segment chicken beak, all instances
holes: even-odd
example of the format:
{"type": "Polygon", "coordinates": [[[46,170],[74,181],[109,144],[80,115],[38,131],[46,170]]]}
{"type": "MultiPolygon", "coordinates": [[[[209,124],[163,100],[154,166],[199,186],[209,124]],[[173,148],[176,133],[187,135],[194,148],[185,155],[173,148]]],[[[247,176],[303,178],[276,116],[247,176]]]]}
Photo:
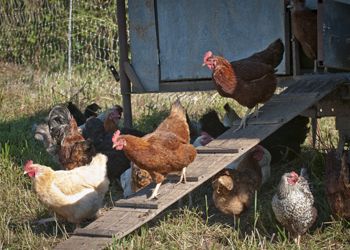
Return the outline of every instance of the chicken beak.
{"type": "Polygon", "coordinates": [[[28,174],[27,170],[26,172],[25,170],[23,174],[24,175],[28,174]]]}
{"type": "Polygon", "coordinates": [[[203,62],[202,67],[206,66],[206,63],[204,63],[203,62]]]}

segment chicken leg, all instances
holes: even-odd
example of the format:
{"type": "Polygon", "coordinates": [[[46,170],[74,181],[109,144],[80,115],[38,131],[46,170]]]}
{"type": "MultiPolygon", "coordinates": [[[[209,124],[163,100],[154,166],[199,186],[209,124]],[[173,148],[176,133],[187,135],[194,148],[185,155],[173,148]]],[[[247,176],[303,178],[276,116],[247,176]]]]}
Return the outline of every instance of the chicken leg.
{"type": "Polygon", "coordinates": [[[186,182],[186,168],[185,166],[182,170],[181,174],[180,179],[176,184],[177,185],[181,183],[183,180],[185,184],[186,182]]]}
{"type": "Polygon", "coordinates": [[[301,235],[297,234],[299,235],[294,239],[294,241],[297,245],[300,250],[300,245],[301,235]]]}
{"type": "Polygon", "coordinates": [[[246,121],[252,109],[248,109],[244,116],[243,116],[240,124],[238,128],[233,131],[234,132],[235,132],[241,129],[242,128],[244,129],[246,126],[246,121]]]}
{"type": "Polygon", "coordinates": [[[161,183],[157,183],[156,186],[153,191],[151,195],[148,199],[149,200],[155,199],[157,196],[158,195],[158,191],[161,185],[161,183]]]}

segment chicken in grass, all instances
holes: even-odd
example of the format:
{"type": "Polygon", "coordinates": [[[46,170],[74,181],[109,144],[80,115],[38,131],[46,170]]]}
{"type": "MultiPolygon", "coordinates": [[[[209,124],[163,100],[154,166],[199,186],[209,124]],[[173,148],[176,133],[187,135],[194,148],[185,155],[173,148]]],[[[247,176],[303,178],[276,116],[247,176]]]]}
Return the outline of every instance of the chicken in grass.
{"type": "Polygon", "coordinates": [[[314,198],[310,190],[307,180],[293,171],[289,173],[285,173],[281,178],[280,182],[277,189],[277,193],[273,196],[272,203],[272,208],[277,220],[287,229],[294,239],[298,246],[300,246],[300,241],[301,235],[305,234],[308,229],[314,224],[317,216],[317,209],[313,206],[314,202],[314,198]]]}
{"type": "Polygon", "coordinates": [[[117,150],[123,150],[130,161],[134,162],[138,167],[149,172],[153,180],[157,184],[152,194],[149,199],[153,199],[157,196],[159,188],[165,177],[169,172],[181,171],[181,175],[179,183],[183,181],[186,182],[186,167],[196,158],[196,149],[189,143],[190,139],[189,127],[186,118],[186,112],[179,101],[176,101],[171,108],[170,115],[159,125],[155,131],[140,138],[130,135],[120,135],[120,131],[116,131],[112,139],[113,143],[113,147],[117,150]]]}
{"type": "Polygon", "coordinates": [[[236,130],[246,126],[246,120],[252,109],[255,107],[254,115],[258,117],[258,104],[267,102],[272,96],[276,88],[277,80],[275,74],[275,69],[280,63],[283,57],[284,50],[284,46],[281,40],[277,39],[264,50],[256,53],[247,58],[236,61],[230,62],[226,59],[222,57],[214,55],[211,51],[205,52],[203,66],[207,66],[212,72],[212,77],[218,92],[222,96],[232,98],[237,101],[240,105],[248,107],[248,110],[242,120],[239,127],[236,130]]]}
{"type": "Polygon", "coordinates": [[[107,170],[106,165],[107,161],[107,157],[102,154],[97,154],[92,160],[90,164],[71,170],[65,170],[55,171],[51,168],[43,165],[35,164],[31,161],[27,162],[24,168],[25,173],[31,178],[34,184],[34,190],[42,202],[55,213],[69,222],[74,223],[78,226],[84,219],[93,218],[102,206],[103,201],[105,194],[108,190],[109,186],[109,181],[107,177],[107,170]]]}
{"type": "Polygon", "coordinates": [[[261,147],[254,147],[251,151],[247,153],[243,160],[241,161],[236,169],[224,169],[214,176],[212,183],[213,191],[213,200],[215,205],[222,213],[233,216],[234,220],[234,225],[236,225],[236,217],[240,216],[242,212],[249,208],[254,199],[255,191],[259,190],[262,183],[262,171],[259,162],[264,157],[264,152],[261,147]]]}
{"type": "Polygon", "coordinates": [[[325,174],[325,182],[326,196],[333,215],[337,218],[341,218],[350,219],[350,158],[349,151],[345,150],[342,154],[341,159],[338,158],[336,150],[332,150],[327,153],[326,161],[325,174]]]}

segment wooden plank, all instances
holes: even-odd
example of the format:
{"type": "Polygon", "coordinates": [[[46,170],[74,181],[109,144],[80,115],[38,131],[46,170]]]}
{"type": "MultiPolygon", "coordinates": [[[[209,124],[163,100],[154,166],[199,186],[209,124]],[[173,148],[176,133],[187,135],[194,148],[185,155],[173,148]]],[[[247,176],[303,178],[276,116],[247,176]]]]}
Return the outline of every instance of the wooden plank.
{"type": "Polygon", "coordinates": [[[73,236],[68,239],[68,240],[61,242],[56,246],[55,247],[56,250],[73,250],[71,249],[77,250],[82,249],[80,250],[86,249],[93,250],[104,249],[107,245],[111,243],[111,239],[109,238],[102,238],[104,237],[99,238],[82,236],[73,236]]]}
{"type": "Polygon", "coordinates": [[[124,62],[124,68],[125,72],[127,75],[130,81],[132,82],[133,86],[133,92],[145,92],[145,89],[141,81],[137,75],[133,68],[130,64],[129,62],[124,62]]]}
{"type": "MultiPolygon", "coordinates": [[[[167,180],[160,186],[158,199],[154,201],[157,205],[157,209],[124,208],[120,207],[114,208],[83,229],[76,231],[87,237],[74,236],[58,245],[57,249],[70,249],[74,248],[89,249],[97,249],[100,244],[110,242],[112,235],[120,238],[126,235],[152,219],[169,206],[211,178],[222,169],[236,164],[242,156],[258,143],[276,130],[284,123],[292,119],[306,109],[329,93],[338,85],[345,81],[338,79],[337,81],[330,83],[324,81],[314,80],[307,83],[303,80],[294,85],[296,92],[298,88],[303,88],[303,84],[307,85],[307,92],[301,94],[312,93],[312,89],[316,89],[319,91],[311,98],[300,98],[299,101],[291,102],[288,106],[283,102],[267,103],[261,109],[260,119],[265,120],[271,120],[283,118],[283,123],[272,124],[268,126],[262,125],[248,125],[246,129],[242,129],[234,133],[232,128],[208,144],[208,147],[231,149],[230,148],[238,149],[237,154],[198,154],[194,162],[189,165],[187,169],[188,176],[198,176],[198,182],[189,182],[176,185],[172,182],[167,180]],[[95,234],[97,238],[89,237],[95,234]]],[[[117,202],[125,202],[137,204],[150,202],[146,198],[151,194],[154,183],[141,190],[127,200],[117,202]]]]}
{"type": "Polygon", "coordinates": [[[156,21],[154,5],[154,0],[137,1],[133,0],[128,2],[129,21],[132,20],[129,24],[131,62],[132,66],[143,85],[146,91],[159,91],[159,78],[158,42],[156,30],[156,21]]]}

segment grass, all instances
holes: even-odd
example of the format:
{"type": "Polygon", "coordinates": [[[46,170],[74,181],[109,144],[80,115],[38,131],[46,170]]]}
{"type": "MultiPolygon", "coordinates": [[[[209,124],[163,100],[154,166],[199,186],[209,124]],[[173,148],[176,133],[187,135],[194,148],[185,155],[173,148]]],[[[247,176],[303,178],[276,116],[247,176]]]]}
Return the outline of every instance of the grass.
{"type": "MultiPolygon", "coordinates": [[[[50,74],[14,65],[0,64],[0,198],[0,249],[49,249],[68,237],[67,233],[73,229],[70,223],[51,223],[46,226],[38,226],[35,222],[40,219],[48,217],[52,214],[42,205],[33,192],[30,180],[23,174],[22,165],[28,159],[57,168],[55,164],[39,143],[32,138],[32,123],[41,121],[53,105],[67,101],[70,97],[82,107],[93,101],[99,103],[104,109],[122,101],[119,87],[106,69],[99,69],[84,75],[75,74],[69,84],[64,74],[50,74]],[[82,86],[86,86],[79,94],[72,97],[67,90],[77,92],[82,86]]],[[[280,177],[285,172],[291,170],[299,170],[302,163],[308,161],[312,171],[311,179],[313,184],[316,203],[319,215],[316,225],[302,239],[302,249],[347,249],[350,242],[350,222],[333,220],[330,216],[329,208],[324,195],[323,177],[324,161],[322,153],[311,149],[311,141],[308,137],[299,158],[291,162],[282,162],[272,166],[272,177],[257,194],[256,204],[241,216],[239,230],[232,229],[233,219],[219,213],[213,204],[211,197],[211,187],[209,182],[196,189],[193,193],[195,207],[179,209],[174,205],[160,215],[156,219],[124,238],[113,242],[107,249],[297,249],[293,242],[289,240],[284,229],[277,224],[272,212],[270,202],[280,177]]],[[[167,113],[171,102],[179,97],[188,110],[191,118],[196,119],[211,107],[223,114],[223,105],[227,100],[214,92],[204,92],[200,93],[177,93],[132,95],[132,102],[134,122],[137,127],[150,132],[167,113]]],[[[320,128],[319,133],[322,148],[336,144],[337,134],[334,128],[334,119],[327,118],[319,120],[320,128]]],[[[116,186],[111,186],[111,193],[106,195],[111,198],[116,186]]],[[[239,109],[241,115],[245,110],[239,109]]]]}

